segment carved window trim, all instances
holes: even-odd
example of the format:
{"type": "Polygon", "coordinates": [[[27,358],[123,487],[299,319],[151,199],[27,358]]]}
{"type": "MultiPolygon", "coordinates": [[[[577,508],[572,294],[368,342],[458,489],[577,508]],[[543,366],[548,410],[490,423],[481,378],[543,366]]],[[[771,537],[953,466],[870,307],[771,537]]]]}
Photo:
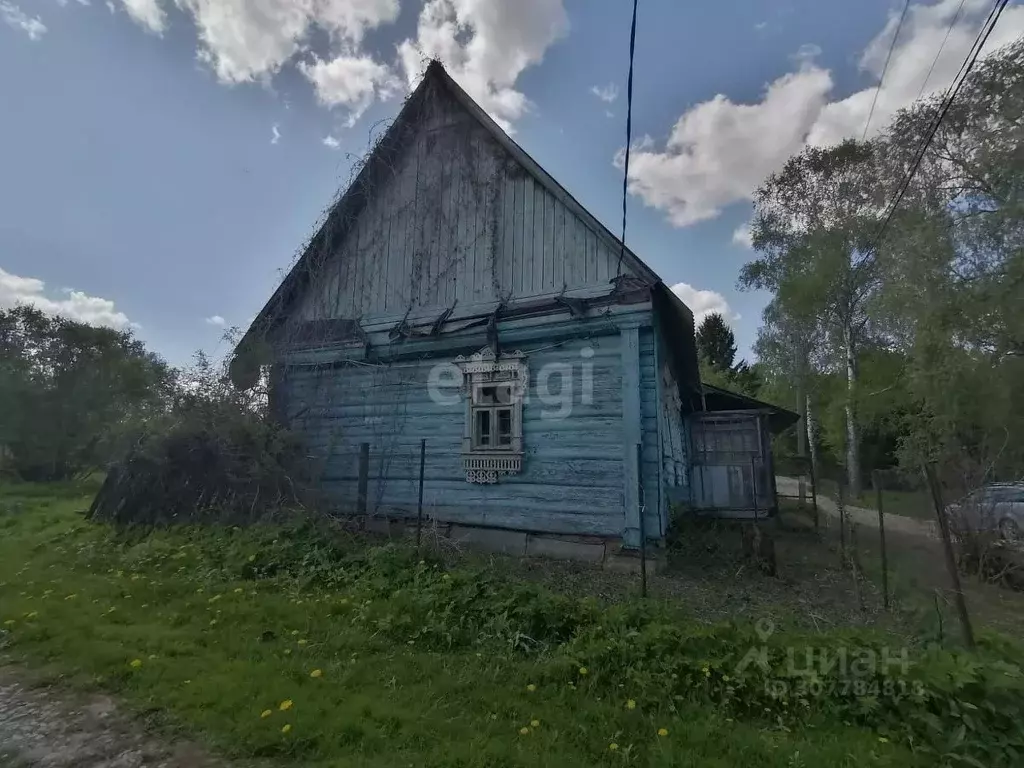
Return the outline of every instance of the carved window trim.
{"type": "Polygon", "coordinates": [[[462,391],[465,396],[465,421],[462,445],[462,458],[467,482],[482,483],[496,483],[500,475],[517,474],[522,470],[523,456],[522,416],[529,378],[528,368],[523,352],[517,351],[497,357],[489,346],[466,358],[460,355],[454,361],[462,372],[462,391]],[[510,412],[510,422],[506,441],[496,440],[501,414],[510,412]],[[489,414],[485,420],[489,425],[490,441],[481,439],[481,415],[484,411],[489,414]],[[495,387],[507,390],[498,402],[491,396],[495,387]]]}

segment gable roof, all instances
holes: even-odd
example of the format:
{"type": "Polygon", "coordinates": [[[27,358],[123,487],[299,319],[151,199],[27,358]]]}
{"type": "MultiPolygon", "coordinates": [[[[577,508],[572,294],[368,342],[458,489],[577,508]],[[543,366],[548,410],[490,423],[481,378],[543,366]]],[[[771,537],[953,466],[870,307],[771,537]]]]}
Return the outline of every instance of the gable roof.
{"type": "MultiPolygon", "coordinates": [[[[356,178],[333,206],[301,256],[252,323],[236,347],[236,353],[247,345],[264,339],[283,322],[319,267],[315,260],[326,258],[325,249],[320,247],[330,234],[337,238],[365,205],[376,178],[392,172],[395,159],[423,113],[428,89],[439,86],[453,97],[502,148],[532,176],[534,180],[574,213],[601,239],[615,251],[621,252],[622,263],[663,297],[662,303],[683,327],[678,339],[684,356],[692,360],[696,369],[696,354],[692,312],[667,286],[656,273],[628,248],[528,154],[454,81],[437,59],[430,61],[421,81],[367,159],[356,178]]],[[[700,386],[695,374],[689,384],[700,386]]]]}

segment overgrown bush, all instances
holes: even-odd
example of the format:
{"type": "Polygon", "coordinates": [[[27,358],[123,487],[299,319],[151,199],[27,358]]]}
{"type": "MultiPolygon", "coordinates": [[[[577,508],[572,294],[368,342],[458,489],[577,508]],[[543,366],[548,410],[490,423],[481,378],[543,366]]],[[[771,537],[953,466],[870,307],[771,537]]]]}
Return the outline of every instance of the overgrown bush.
{"type": "Polygon", "coordinates": [[[269,416],[263,391],[238,391],[229,383],[226,373],[200,354],[194,366],[184,374],[179,393],[166,416],[152,421],[121,462],[114,465],[90,508],[90,517],[122,524],[164,525],[187,522],[251,523],[301,503],[305,486],[303,455],[298,439],[269,416]]]}

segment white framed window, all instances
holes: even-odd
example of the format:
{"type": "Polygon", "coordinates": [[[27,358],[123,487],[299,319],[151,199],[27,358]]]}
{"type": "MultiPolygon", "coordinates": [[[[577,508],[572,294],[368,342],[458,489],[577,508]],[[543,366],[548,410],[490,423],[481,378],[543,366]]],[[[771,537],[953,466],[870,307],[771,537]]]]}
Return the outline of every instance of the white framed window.
{"type": "Polygon", "coordinates": [[[528,384],[528,369],[522,352],[504,353],[499,359],[489,347],[467,358],[460,356],[455,361],[463,373],[463,389],[466,399],[466,419],[462,449],[463,463],[468,482],[495,483],[500,476],[521,472],[523,452],[522,421],[523,404],[528,384]]]}

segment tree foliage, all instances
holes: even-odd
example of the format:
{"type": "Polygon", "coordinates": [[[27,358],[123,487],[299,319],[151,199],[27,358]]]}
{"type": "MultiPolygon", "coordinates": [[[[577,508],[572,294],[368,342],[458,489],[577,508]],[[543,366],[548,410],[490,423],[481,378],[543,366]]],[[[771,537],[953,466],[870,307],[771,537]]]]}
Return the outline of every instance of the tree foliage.
{"type": "Polygon", "coordinates": [[[823,442],[852,468],[863,459],[873,468],[897,459],[907,468],[918,470],[922,461],[936,461],[968,486],[995,477],[1019,477],[1024,470],[1024,201],[1024,40],[986,58],[970,76],[939,128],[883,237],[879,237],[886,209],[908,174],[939,109],[940,97],[920,101],[898,114],[882,134],[867,144],[848,142],[832,148],[807,148],[766,181],[756,196],[753,241],[759,256],[742,271],[741,285],[769,289],[774,294],[758,344],[759,359],[773,375],[807,382],[821,411],[823,442]]]}
{"type": "Polygon", "coordinates": [[[723,372],[732,370],[737,350],[734,334],[721,313],[714,312],[705,316],[696,330],[696,343],[700,357],[705,360],[713,367],[723,372]]]}
{"type": "Polygon", "coordinates": [[[164,409],[172,386],[172,371],[159,357],[147,351],[131,332],[94,327],[59,317],[50,317],[31,307],[23,306],[0,312],[0,442],[11,468],[25,480],[59,480],[98,468],[115,455],[134,426],[164,409]]]}

